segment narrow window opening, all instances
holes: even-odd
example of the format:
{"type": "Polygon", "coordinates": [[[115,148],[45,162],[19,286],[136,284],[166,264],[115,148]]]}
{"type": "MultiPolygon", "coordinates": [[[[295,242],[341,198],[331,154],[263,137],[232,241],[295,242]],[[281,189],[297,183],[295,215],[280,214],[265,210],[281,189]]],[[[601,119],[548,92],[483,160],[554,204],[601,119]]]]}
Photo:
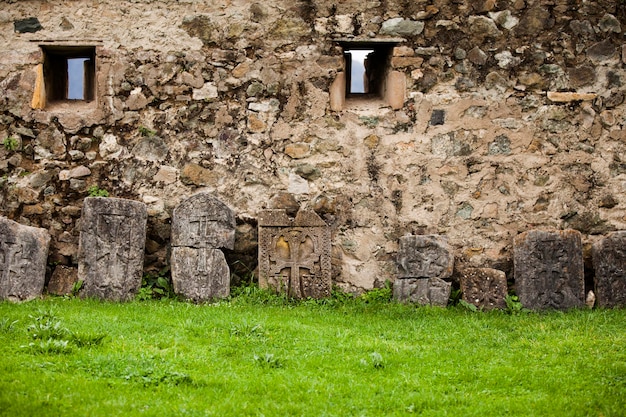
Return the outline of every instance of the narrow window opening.
{"type": "Polygon", "coordinates": [[[368,57],[375,51],[371,50],[351,50],[345,51],[346,55],[350,57],[350,79],[349,94],[364,94],[369,93],[369,89],[368,74],[366,69],[369,65],[370,58],[368,57]]]}
{"type": "Polygon", "coordinates": [[[79,46],[41,46],[44,55],[43,74],[45,89],[46,102],[50,103],[66,101],[76,102],[81,101],[88,102],[95,99],[95,48],[79,46]]]}
{"type": "Polygon", "coordinates": [[[345,65],[346,83],[346,98],[355,97],[361,97],[382,98],[384,93],[385,76],[386,77],[390,66],[391,52],[394,45],[386,43],[348,43],[343,44],[345,65]]]}

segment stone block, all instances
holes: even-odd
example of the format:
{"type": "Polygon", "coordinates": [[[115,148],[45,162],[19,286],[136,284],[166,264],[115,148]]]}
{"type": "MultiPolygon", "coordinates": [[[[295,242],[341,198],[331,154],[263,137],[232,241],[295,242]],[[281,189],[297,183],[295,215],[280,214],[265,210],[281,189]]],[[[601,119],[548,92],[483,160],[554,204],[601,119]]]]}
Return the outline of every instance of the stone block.
{"type": "Polygon", "coordinates": [[[514,273],[516,290],[522,304],[528,309],[565,309],[584,306],[584,274],[581,236],[580,232],[574,230],[554,231],[531,230],[518,235],[514,240],[514,273]]]}
{"type": "Polygon", "coordinates": [[[118,198],[89,197],[84,199],[81,221],[78,261],[78,277],[85,282],[80,293],[81,297],[90,297],[113,301],[128,301],[133,299],[140,287],[143,273],[144,250],[146,237],[147,209],[144,203],[118,198]]]}
{"type": "Polygon", "coordinates": [[[460,278],[460,284],[463,295],[461,299],[484,310],[498,309],[502,309],[506,307],[507,286],[506,275],[503,271],[489,268],[468,268],[461,271],[460,278]]]}
{"type": "Polygon", "coordinates": [[[283,210],[264,210],[259,215],[259,282],[262,287],[270,288],[278,292],[283,292],[293,298],[321,298],[330,296],[331,286],[331,236],[330,229],[322,219],[313,211],[300,210],[293,219],[283,210]]]}
{"type": "Polygon", "coordinates": [[[50,234],[44,229],[22,225],[6,218],[0,216],[0,300],[7,300],[15,302],[31,300],[41,295],[45,284],[45,272],[50,240],[50,234]]]}
{"type": "Polygon", "coordinates": [[[415,303],[421,305],[426,305],[442,307],[447,306],[451,291],[451,283],[445,281],[439,278],[400,278],[395,281],[393,287],[393,296],[396,301],[404,303],[415,303]]]}
{"type": "Polygon", "coordinates": [[[626,307],[626,231],[612,232],[607,236],[594,244],[592,250],[593,263],[595,271],[595,291],[597,306],[606,308],[619,307],[626,307]]]}
{"type": "Polygon", "coordinates": [[[47,291],[49,294],[60,295],[71,295],[75,285],[78,280],[77,269],[70,267],[61,265],[57,265],[54,270],[47,287],[47,291]]]}
{"type": "Polygon", "coordinates": [[[445,237],[436,235],[412,235],[410,236],[404,236],[400,238],[397,256],[398,274],[398,278],[446,278],[450,277],[453,271],[454,263],[454,256],[451,247],[449,246],[445,237]]]}
{"type": "Polygon", "coordinates": [[[234,212],[225,204],[210,194],[206,193],[199,193],[185,200],[173,211],[172,220],[171,243],[172,247],[171,262],[172,279],[174,292],[196,302],[206,302],[214,299],[227,297],[230,293],[230,271],[221,248],[234,249],[236,222],[234,212]]]}

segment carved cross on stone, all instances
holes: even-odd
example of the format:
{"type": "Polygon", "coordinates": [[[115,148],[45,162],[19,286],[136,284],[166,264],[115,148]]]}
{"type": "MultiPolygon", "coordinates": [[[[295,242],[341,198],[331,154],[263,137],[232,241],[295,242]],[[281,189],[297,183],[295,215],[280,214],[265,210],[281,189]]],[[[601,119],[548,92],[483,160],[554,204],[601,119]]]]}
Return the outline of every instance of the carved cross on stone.
{"type": "Polygon", "coordinates": [[[557,231],[549,231],[531,230],[517,236],[514,241],[514,265],[516,289],[522,303],[525,307],[533,309],[564,309],[584,306],[584,278],[581,237],[579,232],[573,230],[557,231]]]}
{"type": "Polygon", "coordinates": [[[228,206],[212,195],[207,193],[199,193],[182,201],[173,212],[172,221],[172,252],[171,256],[172,276],[174,291],[188,299],[198,302],[205,302],[213,299],[227,297],[230,293],[230,270],[221,248],[233,249],[235,238],[235,214],[228,206]]]}
{"type": "Polygon", "coordinates": [[[23,225],[0,216],[0,300],[23,301],[35,298],[41,295],[44,287],[46,264],[50,237],[47,231],[43,229],[23,225]]]}
{"type": "Polygon", "coordinates": [[[330,243],[330,230],[323,220],[313,212],[304,210],[299,211],[295,218],[290,218],[284,210],[265,210],[259,214],[259,282],[261,286],[271,288],[278,292],[285,292],[290,296],[298,298],[320,298],[329,296],[331,287],[330,243]]]}
{"type": "Polygon", "coordinates": [[[593,257],[593,263],[595,271],[595,292],[598,306],[606,308],[619,307],[626,307],[626,231],[612,232],[606,237],[594,243],[592,251],[593,257]]]}
{"type": "Polygon", "coordinates": [[[116,198],[87,197],[84,201],[81,222],[78,263],[78,279],[83,280],[84,285],[79,294],[83,297],[92,297],[114,301],[127,301],[133,299],[141,285],[146,234],[147,212],[146,205],[140,202],[116,198]]]}
{"type": "Polygon", "coordinates": [[[29,259],[24,256],[22,244],[15,242],[5,241],[0,243],[0,288],[9,288],[15,285],[16,281],[23,277],[24,273],[29,263],[29,259]]]}
{"type": "Polygon", "coordinates": [[[306,292],[303,277],[301,270],[309,271],[309,275],[316,275],[319,271],[319,266],[320,254],[317,249],[316,238],[302,229],[294,228],[279,236],[275,236],[272,246],[275,252],[270,254],[270,273],[277,277],[282,277],[289,296],[300,298],[304,298],[306,292]]]}

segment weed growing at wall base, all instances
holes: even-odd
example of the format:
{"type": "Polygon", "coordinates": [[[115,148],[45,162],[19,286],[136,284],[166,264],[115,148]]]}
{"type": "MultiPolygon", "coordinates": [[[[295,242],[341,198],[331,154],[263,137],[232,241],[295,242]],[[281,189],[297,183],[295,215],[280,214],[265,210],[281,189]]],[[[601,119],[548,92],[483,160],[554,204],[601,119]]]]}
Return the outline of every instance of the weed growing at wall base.
{"type": "Polygon", "coordinates": [[[20,304],[0,303],[0,416],[210,416],[397,416],[414,415],[437,416],[622,416],[626,405],[626,310],[581,310],[510,315],[502,311],[472,312],[463,308],[446,309],[367,301],[350,295],[332,303],[297,302],[257,290],[216,304],[195,305],[170,299],[116,304],[91,300],[60,297],[20,304]]]}

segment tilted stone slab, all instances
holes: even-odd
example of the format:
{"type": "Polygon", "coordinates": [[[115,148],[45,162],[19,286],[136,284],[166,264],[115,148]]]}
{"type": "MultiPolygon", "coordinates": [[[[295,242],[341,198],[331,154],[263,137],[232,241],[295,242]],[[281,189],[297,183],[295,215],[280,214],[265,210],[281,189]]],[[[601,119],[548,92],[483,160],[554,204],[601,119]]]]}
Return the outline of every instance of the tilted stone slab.
{"type": "Polygon", "coordinates": [[[47,287],[48,294],[63,295],[71,295],[75,287],[75,285],[78,280],[77,269],[70,267],[61,265],[57,265],[51,277],[47,287]]]}
{"type": "Polygon", "coordinates": [[[460,272],[460,285],[462,292],[462,299],[484,310],[501,309],[506,308],[507,285],[506,274],[502,271],[489,268],[466,268],[460,272]]]}
{"type": "Polygon", "coordinates": [[[206,193],[199,193],[185,200],[174,210],[172,218],[172,247],[171,260],[172,282],[175,293],[196,302],[206,302],[214,299],[227,297],[230,293],[230,270],[221,248],[233,249],[234,245],[236,224],[234,212],[225,204],[210,194],[206,193]]]}
{"type": "Polygon", "coordinates": [[[258,221],[259,227],[259,282],[262,287],[269,288],[296,298],[322,298],[330,296],[332,283],[331,278],[331,236],[330,229],[322,219],[313,211],[301,210],[297,213],[295,218],[290,218],[284,210],[264,210],[259,215],[258,221]]]}
{"type": "Polygon", "coordinates": [[[413,235],[400,237],[397,256],[398,278],[447,278],[451,276],[454,268],[454,256],[452,250],[444,236],[434,235],[413,235]]]}
{"type": "Polygon", "coordinates": [[[516,292],[523,306],[530,309],[565,309],[584,306],[584,276],[581,234],[576,230],[552,231],[531,230],[518,235],[514,240],[514,272],[516,292]]]}
{"type": "Polygon", "coordinates": [[[626,307],[626,231],[618,231],[610,234],[594,244],[592,249],[593,263],[595,271],[595,293],[597,306],[606,308],[617,307],[626,307]]]}
{"type": "Polygon", "coordinates": [[[15,302],[30,300],[40,296],[44,290],[46,265],[50,240],[50,234],[44,229],[22,225],[6,218],[0,216],[0,300],[7,300],[15,302]]]}
{"type": "Polygon", "coordinates": [[[445,281],[439,278],[402,278],[394,280],[393,289],[393,296],[396,301],[404,303],[413,303],[421,305],[426,305],[442,307],[447,306],[451,291],[451,283],[445,281]]]}
{"type": "Polygon", "coordinates": [[[124,199],[112,198],[89,197],[84,199],[81,221],[78,262],[78,278],[84,282],[80,295],[84,297],[90,297],[114,301],[128,301],[134,298],[141,285],[143,271],[144,251],[146,236],[147,210],[144,203],[124,199]]]}

